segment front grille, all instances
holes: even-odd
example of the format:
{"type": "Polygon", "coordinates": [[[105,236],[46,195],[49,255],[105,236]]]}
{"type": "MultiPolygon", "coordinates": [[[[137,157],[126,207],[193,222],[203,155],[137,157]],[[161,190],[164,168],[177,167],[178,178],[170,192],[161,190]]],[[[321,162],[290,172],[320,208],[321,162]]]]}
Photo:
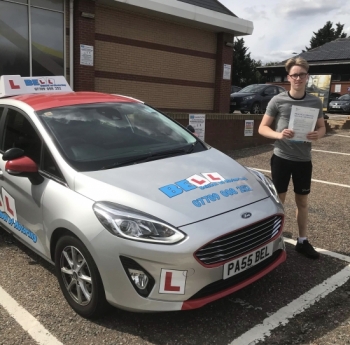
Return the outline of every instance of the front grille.
{"type": "Polygon", "coordinates": [[[282,216],[276,215],[262,221],[232,232],[211,242],[200,249],[195,254],[196,258],[205,265],[209,265],[218,264],[242,255],[249,252],[262,245],[278,234],[282,226],[283,220],[282,216]]]}
{"type": "Polygon", "coordinates": [[[226,279],[222,279],[206,286],[190,298],[187,300],[195,300],[200,298],[204,298],[211,295],[218,293],[233,286],[238,284],[243,281],[249,278],[263,270],[265,268],[269,266],[279,258],[283,250],[276,250],[271,257],[261,262],[247,270],[240,273],[230,278],[226,279]]]}

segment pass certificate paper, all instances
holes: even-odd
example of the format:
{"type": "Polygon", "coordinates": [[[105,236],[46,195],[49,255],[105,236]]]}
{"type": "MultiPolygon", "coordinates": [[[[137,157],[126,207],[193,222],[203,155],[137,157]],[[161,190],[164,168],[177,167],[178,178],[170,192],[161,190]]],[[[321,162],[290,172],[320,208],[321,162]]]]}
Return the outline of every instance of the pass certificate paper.
{"type": "Polygon", "coordinates": [[[304,141],[311,142],[306,138],[307,133],[315,130],[316,123],[318,118],[318,115],[320,110],[317,108],[298,106],[293,105],[292,107],[290,119],[288,129],[294,130],[294,137],[289,140],[296,141],[301,141],[306,142],[304,141]]]}

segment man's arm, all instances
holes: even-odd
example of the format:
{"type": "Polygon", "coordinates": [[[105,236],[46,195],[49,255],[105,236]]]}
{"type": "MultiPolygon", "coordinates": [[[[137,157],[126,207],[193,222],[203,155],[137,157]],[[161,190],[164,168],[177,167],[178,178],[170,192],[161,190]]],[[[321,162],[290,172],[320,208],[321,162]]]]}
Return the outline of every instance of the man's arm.
{"type": "Polygon", "coordinates": [[[260,124],[258,131],[261,135],[267,138],[278,140],[285,138],[288,139],[292,138],[294,136],[294,132],[293,131],[289,129],[285,129],[281,132],[277,132],[272,129],[271,126],[274,120],[274,118],[273,117],[266,114],[265,114],[260,124]]]}

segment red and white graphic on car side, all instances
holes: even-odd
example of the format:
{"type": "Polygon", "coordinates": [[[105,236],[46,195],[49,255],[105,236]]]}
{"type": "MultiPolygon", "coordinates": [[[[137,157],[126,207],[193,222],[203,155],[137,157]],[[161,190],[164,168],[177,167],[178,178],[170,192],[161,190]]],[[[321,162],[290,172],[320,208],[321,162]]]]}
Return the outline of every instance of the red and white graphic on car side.
{"type": "Polygon", "coordinates": [[[17,214],[15,205],[15,201],[13,197],[3,188],[2,189],[2,205],[3,203],[4,212],[6,212],[8,216],[12,218],[16,221],[17,221],[17,214]]]}
{"type": "Polygon", "coordinates": [[[218,182],[226,180],[220,175],[220,174],[216,172],[211,172],[213,173],[201,173],[205,178],[211,182],[218,182]]]}
{"type": "Polygon", "coordinates": [[[166,294],[181,294],[181,295],[185,294],[185,287],[186,283],[187,271],[170,270],[166,269],[162,269],[161,271],[160,282],[159,293],[166,294]]]}
{"type": "Polygon", "coordinates": [[[192,175],[192,176],[186,179],[186,180],[197,187],[205,186],[206,185],[210,183],[212,183],[202,176],[195,174],[197,175],[192,175]]]}
{"type": "Polygon", "coordinates": [[[0,210],[1,212],[5,212],[4,207],[3,198],[2,200],[1,192],[0,194],[0,210]]]}

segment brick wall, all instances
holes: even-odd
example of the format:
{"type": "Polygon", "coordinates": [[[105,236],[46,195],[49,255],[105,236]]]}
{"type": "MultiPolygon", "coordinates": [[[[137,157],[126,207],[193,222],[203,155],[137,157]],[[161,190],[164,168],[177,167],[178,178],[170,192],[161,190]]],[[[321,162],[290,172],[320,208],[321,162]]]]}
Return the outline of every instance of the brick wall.
{"type": "Polygon", "coordinates": [[[80,64],[80,44],[95,46],[95,19],[81,17],[81,13],[84,12],[95,14],[95,1],[87,0],[74,1],[74,73],[74,91],[95,91],[95,70],[94,66],[86,66],[80,64]]]}
{"type": "MultiPolygon", "coordinates": [[[[210,113],[214,111],[214,96],[216,88],[217,48],[217,35],[214,33],[173,23],[168,21],[113,8],[105,7],[97,4],[96,8],[95,63],[95,91],[124,94],[140,99],[162,110],[168,111],[187,112],[193,111],[210,113]]],[[[226,97],[228,100],[230,92],[228,88],[226,97]]],[[[228,106],[229,102],[221,102],[228,106]]]]}
{"type": "MultiPolygon", "coordinates": [[[[265,138],[258,133],[258,129],[263,115],[214,114],[207,114],[205,124],[205,142],[219,150],[224,152],[228,152],[232,150],[268,144],[271,144],[275,141],[265,138]],[[244,136],[245,120],[254,120],[254,125],[253,136],[244,136]]],[[[189,125],[189,114],[166,113],[171,117],[178,122],[185,126],[189,125]]]]}
{"type": "Polygon", "coordinates": [[[223,79],[224,65],[225,64],[231,65],[233,60],[233,51],[232,47],[226,46],[226,42],[233,43],[233,35],[222,33],[217,33],[217,51],[216,68],[215,85],[214,108],[214,112],[221,113],[229,113],[230,104],[228,95],[230,95],[231,85],[231,75],[229,79],[223,79]]]}

